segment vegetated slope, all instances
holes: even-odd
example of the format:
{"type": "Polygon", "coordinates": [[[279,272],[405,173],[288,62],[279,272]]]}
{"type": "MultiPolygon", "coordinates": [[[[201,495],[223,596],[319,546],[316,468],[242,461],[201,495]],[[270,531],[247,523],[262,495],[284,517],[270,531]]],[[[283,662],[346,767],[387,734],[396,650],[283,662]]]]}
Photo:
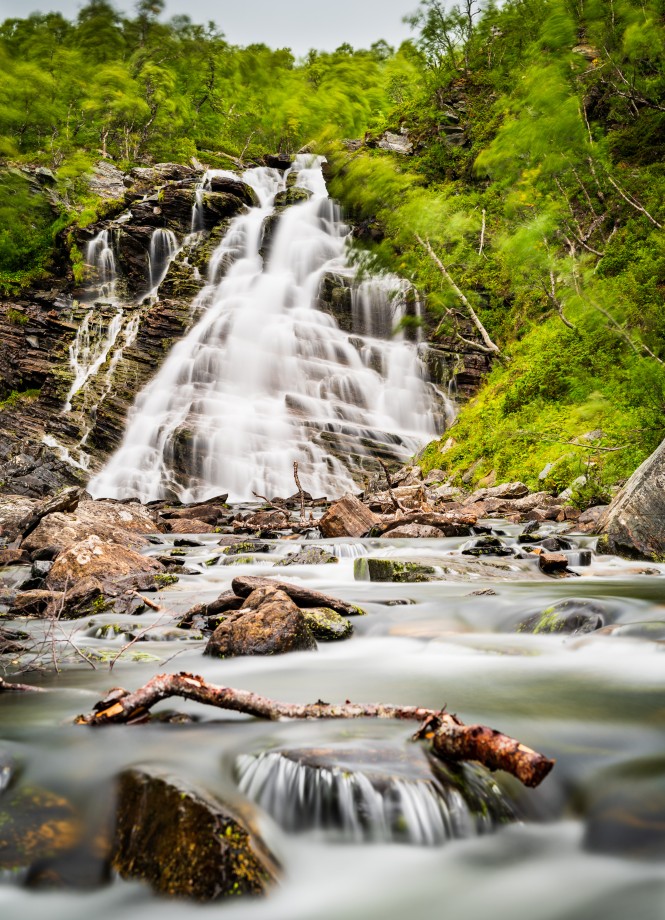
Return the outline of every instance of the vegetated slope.
{"type": "Polygon", "coordinates": [[[104,155],[122,167],[168,159],[185,162],[193,156],[214,167],[246,162],[269,149],[290,153],[313,141],[329,155],[332,192],[343,201],[376,261],[413,279],[425,297],[427,336],[457,339],[462,353],[474,350],[495,365],[478,397],[463,407],[451,441],[433,444],[424,454],[423,464],[473,478],[519,478],[557,490],[587,472],[587,501],[611,482],[627,476],[662,438],[665,392],[663,292],[665,279],[665,166],[665,4],[660,0],[509,0],[501,5],[468,0],[450,10],[435,0],[424,0],[412,17],[415,39],[395,52],[382,42],[363,52],[347,46],[297,62],[287,50],[231,47],[220,33],[180,17],[165,25],[157,19],[160,3],[141,3],[134,19],[121,18],[104,0],[92,0],[72,24],[55,14],[6,21],[0,28],[0,152],[7,164],[1,176],[0,282],[6,293],[85,267],[64,227],[94,223],[106,206],[85,179],[91,164],[104,155]],[[400,155],[378,147],[385,130],[399,134],[400,155]]]}

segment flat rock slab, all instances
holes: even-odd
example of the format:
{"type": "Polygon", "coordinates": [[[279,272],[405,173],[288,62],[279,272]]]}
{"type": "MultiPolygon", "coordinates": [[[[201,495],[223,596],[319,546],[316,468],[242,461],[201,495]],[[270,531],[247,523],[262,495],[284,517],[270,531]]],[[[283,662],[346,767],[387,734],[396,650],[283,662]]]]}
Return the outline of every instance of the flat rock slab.
{"type": "Polygon", "coordinates": [[[94,534],[104,540],[135,549],[148,545],[145,534],[156,532],[157,526],[152,515],[138,504],[127,505],[111,502],[81,501],[73,513],[56,512],[48,514],[22,543],[22,548],[32,553],[48,547],[56,547],[62,551],[94,534]]]}
{"type": "Polygon", "coordinates": [[[276,862],[263,843],[240,818],[219,801],[200,791],[187,787],[176,778],[151,771],[134,769],[127,771],[119,777],[117,819],[113,853],[113,866],[124,879],[142,879],[163,895],[189,898],[201,902],[214,901],[225,897],[263,894],[277,875],[276,862]]]}
{"type": "Polygon", "coordinates": [[[67,585],[72,586],[81,579],[91,577],[100,579],[146,573],[151,574],[163,573],[165,569],[159,562],[118,544],[103,541],[99,536],[93,535],[77,543],[58,556],[48,576],[48,586],[54,589],[63,588],[67,585]]]}

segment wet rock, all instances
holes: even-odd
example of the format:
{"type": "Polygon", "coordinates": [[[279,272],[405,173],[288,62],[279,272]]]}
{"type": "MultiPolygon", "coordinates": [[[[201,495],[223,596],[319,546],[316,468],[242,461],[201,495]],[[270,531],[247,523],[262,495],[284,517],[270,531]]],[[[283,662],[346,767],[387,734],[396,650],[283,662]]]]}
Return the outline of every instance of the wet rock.
{"type": "Polygon", "coordinates": [[[349,638],[353,632],[353,626],[347,619],[329,608],[306,608],[301,611],[306,622],[314,637],[320,641],[337,641],[349,638]]]}
{"type": "MultiPolygon", "coordinates": [[[[427,504],[427,494],[423,484],[402,486],[392,490],[395,497],[403,509],[416,510],[427,504]]],[[[366,495],[365,500],[371,511],[381,513],[395,512],[395,505],[388,491],[366,495]]]]}
{"type": "Polygon", "coordinates": [[[592,533],[596,531],[599,525],[601,519],[608,509],[606,505],[598,505],[587,509],[581,513],[577,521],[579,528],[585,532],[592,533]]]}
{"type": "Polygon", "coordinates": [[[279,154],[268,154],[264,155],[263,160],[264,164],[268,167],[284,171],[290,168],[293,164],[293,157],[287,154],[277,153],[279,154]]]}
{"type": "Polygon", "coordinates": [[[255,207],[259,205],[258,197],[252,188],[240,179],[227,176],[212,175],[208,184],[212,192],[220,192],[233,195],[249,207],[255,207]]]}
{"type": "Polygon", "coordinates": [[[234,530],[249,532],[266,532],[283,530],[289,528],[289,517],[287,513],[279,510],[273,511],[262,511],[243,517],[236,518],[233,523],[234,530]]]}
{"type": "Polygon", "coordinates": [[[375,582],[417,583],[430,581],[438,575],[436,569],[430,566],[414,562],[407,562],[390,559],[361,558],[354,560],[354,577],[358,580],[369,580],[375,582]]]}
{"type": "Polygon", "coordinates": [[[487,535],[482,536],[463,547],[461,551],[463,555],[479,557],[482,556],[510,556],[514,555],[514,551],[503,543],[498,537],[487,535]]]}
{"type": "Polygon", "coordinates": [[[256,553],[268,553],[272,550],[269,544],[252,541],[243,541],[231,545],[222,549],[222,554],[226,556],[233,556],[256,553]]]}
{"type": "Polygon", "coordinates": [[[629,558],[638,558],[659,561],[665,556],[665,440],[657,449],[637,470],[598,520],[598,525],[601,535],[598,545],[599,552],[616,554],[629,558]]]}
{"type": "Polygon", "coordinates": [[[76,619],[93,614],[103,612],[113,605],[104,598],[104,589],[101,581],[93,577],[86,577],[79,581],[65,593],[58,603],[60,610],[60,619],[76,619]]]}
{"type": "Polygon", "coordinates": [[[55,606],[60,602],[62,595],[56,592],[49,590],[36,589],[23,592],[16,595],[7,612],[7,617],[41,617],[50,606],[55,606]]]}
{"type": "Polygon", "coordinates": [[[573,550],[573,544],[568,540],[563,537],[556,535],[552,535],[540,541],[540,545],[549,552],[558,552],[566,550],[573,550]]]}
{"type": "Polygon", "coordinates": [[[607,613],[606,609],[600,605],[591,601],[573,599],[569,599],[551,606],[542,611],[530,615],[521,621],[516,628],[516,632],[539,634],[568,634],[579,635],[596,631],[604,627],[606,623],[607,613]]]}
{"type": "Polygon", "coordinates": [[[316,308],[323,312],[328,313],[334,317],[340,329],[350,333],[354,331],[354,323],[353,300],[352,292],[353,288],[351,280],[344,275],[332,272],[326,272],[323,276],[320,284],[316,308]]]}
{"type": "Polygon", "coordinates": [[[157,527],[151,514],[137,504],[123,504],[106,501],[81,501],[72,513],[56,512],[44,517],[33,531],[22,542],[22,547],[33,554],[48,547],[57,547],[61,552],[91,535],[129,548],[137,549],[147,545],[145,534],[156,531],[157,527]]]}
{"type": "Polygon", "coordinates": [[[315,546],[310,546],[302,549],[296,553],[288,554],[287,556],[275,563],[275,567],[284,567],[294,565],[309,565],[332,564],[338,563],[338,558],[323,548],[315,546]]]}
{"type": "Polygon", "coordinates": [[[202,209],[201,213],[202,217],[203,229],[208,230],[212,230],[215,226],[228,218],[232,218],[245,209],[246,206],[242,199],[233,194],[222,193],[218,192],[205,192],[203,196],[202,209]]]}
{"type": "Polygon", "coordinates": [[[30,565],[30,557],[24,549],[14,549],[4,548],[0,550],[0,567],[4,566],[21,565],[30,565]]]}
{"type": "Polygon", "coordinates": [[[333,504],[319,521],[319,527],[324,538],[347,537],[359,538],[368,534],[370,530],[381,523],[380,518],[372,512],[353,495],[348,494],[340,500],[333,504]]]}
{"type": "Polygon", "coordinates": [[[112,866],[124,878],[140,879],[149,883],[154,890],[165,895],[190,898],[202,902],[233,896],[262,894],[277,875],[275,861],[263,844],[243,821],[218,800],[185,785],[175,778],[144,770],[131,770],[122,774],[118,783],[118,806],[112,866]]]}
{"type": "Polygon", "coordinates": [[[469,499],[469,503],[491,499],[515,500],[525,498],[529,493],[529,489],[524,483],[518,482],[506,483],[496,486],[476,491],[469,499]]]}
{"type": "Polygon", "coordinates": [[[256,589],[265,587],[276,588],[286,594],[301,608],[323,607],[331,609],[345,616],[363,615],[363,611],[358,607],[320,592],[298,585],[276,579],[253,576],[241,576],[234,579],[232,583],[232,588],[235,594],[246,599],[256,589]]]}
{"type": "Polygon", "coordinates": [[[478,523],[476,513],[467,510],[453,511],[444,513],[429,511],[414,511],[400,514],[388,519],[384,518],[380,524],[372,531],[382,536],[389,536],[393,530],[414,524],[429,527],[433,527],[440,531],[442,536],[451,537],[469,536],[472,532],[472,528],[478,523]]]}
{"type": "Polygon", "coordinates": [[[76,845],[82,834],[80,823],[70,803],[59,795],[44,789],[28,786],[21,786],[13,791],[6,792],[0,800],[0,869],[11,870],[26,869],[38,860],[49,858],[76,845]]]}
{"type": "Polygon", "coordinates": [[[546,574],[556,574],[565,572],[568,568],[568,558],[564,553],[541,552],[538,558],[540,570],[546,574]]]}
{"type": "Polygon", "coordinates": [[[86,539],[74,544],[58,556],[48,576],[48,583],[51,588],[62,588],[67,585],[72,585],[83,578],[92,577],[101,578],[123,576],[145,573],[156,574],[164,571],[164,567],[158,562],[119,544],[103,541],[99,536],[93,535],[86,539]]]}
{"type": "Polygon", "coordinates": [[[431,526],[414,523],[396,527],[383,535],[384,538],[395,539],[403,538],[434,539],[441,539],[444,535],[443,530],[431,526]]]}
{"type": "Polygon", "coordinates": [[[307,201],[312,197],[312,193],[307,189],[296,187],[292,187],[278,193],[275,197],[275,208],[285,208],[307,201]]]}
{"type": "Polygon", "coordinates": [[[230,614],[217,628],[210,639],[205,651],[209,655],[224,658],[248,655],[269,655],[316,649],[316,643],[301,611],[285,593],[272,587],[261,587],[251,594],[237,613],[230,614]]]}

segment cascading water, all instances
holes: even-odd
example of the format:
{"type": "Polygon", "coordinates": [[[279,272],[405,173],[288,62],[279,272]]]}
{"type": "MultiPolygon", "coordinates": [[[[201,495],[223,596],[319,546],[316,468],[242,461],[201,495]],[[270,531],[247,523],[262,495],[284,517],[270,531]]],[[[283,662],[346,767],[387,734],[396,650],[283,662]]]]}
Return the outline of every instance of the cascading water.
{"type": "MultiPolygon", "coordinates": [[[[299,157],[294,166],[297,186],[310,192],[310,199],[287,208],[279,218],[265,261],[262,254],[265,220],[275,212],[275,196],[286,189],[288,176],[268,167],[249,170],[242,177],[255,191],[261,204],[236,217],[210,262],[208,292],[196,301],[207,305],[191,332],[177,344],[153,381],[140,395],[130,415],[123,445],[89,486],[94,496],[151,500],[167,497],[196,502],[225,490],[234,499],[251,498],[252,492],[273,495],[293,492],[292,462],[299,461],[302,481],[310,492],[335,497],[352,488],[365,458],[374,454],[405,459],[443,427],[445,408],[438,393],[429,384],[416,348],[401,335],[389,337],[405,308],[406,288],[398,279],[365,278],[360,297],[372,306],[371,330],[350,335],[339,328],[332,316],[316,308],[322,278],[330,271],[354,281],[345,248],[348,231],[326,189],[320,158],[299,157]]],[[[197,227],[200,207],[195,205],[192,224],[197,227]]]]}
{"type": "Polygon", "coordinates": [[[69,349],[70,365],[75,376],[66,398],[64,411],[69,412],[72,408],[72,399],[99,371],[106,361],[115,344],[123,324],[123,311],[120,307],[109,321],[102,315],[91,309],[81,321],[75,338],[69,349]]]}
{"type": "Polygon", "coordinates": [[[440,782],[430,771],[409,769],[400,775],[401,763],[391,761],[390,752],[380,751],[385,760],[382,764],[357,762],[358,752],[353,752],[349,762],[345,751],[302,751],[265,753],[258,756],[245,755],[238,758],[236,765],[241,791],[271,815],[284,830],[293,833],[314,830],[331,832],[345,840],[354,842],[403,843],[419,846],[438,846],[448,840],[473,836],[491,831],[496,823],[514,817],[494,781],[470,768],[465,768],[464,783],[474,787],[472,802],[468,802],[457,787],[440,782]]]}
{"type": "Polygon", "coordinates": [[[153,232],[149,250],[149,280],[151,293],[156,291],[164,278],[171,262],[178,251],[178,241],[173,231],[167,229],[159,228],[153,232]]]}
{"type": "Polygon", "coordinates": [[[116,270],[115,257],[112,244],[111,230],[104,229],[87,244],[86,263],[94,270],[98,284],[98,289],[96,293],[96,298],[102,298],[106,300],[113,300],[115,296],[116,270]]]}

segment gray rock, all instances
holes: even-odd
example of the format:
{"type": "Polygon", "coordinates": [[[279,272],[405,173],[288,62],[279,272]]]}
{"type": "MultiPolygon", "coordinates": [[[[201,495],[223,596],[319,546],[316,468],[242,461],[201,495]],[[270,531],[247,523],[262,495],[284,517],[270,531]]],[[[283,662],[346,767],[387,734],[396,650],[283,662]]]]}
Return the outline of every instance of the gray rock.
{"type": "Polygon", "coordinates": [[[585,600],[570,599],[556,604],[541,611],[530,615],[521,621],[516,628],[516,632],[539,634],[568,634],[579,635],[596,631],[604,627],[607,620],[607,612],[606,608],[594,602],[585,600]]]}
{"type": "Polygon", "coordinates": [[[337,641],[349,638],[353,632],[353,626],[347,619],[329,608],[310,608],[301,610],[306,622],[315,638],[320,641],[337,641]]]}

